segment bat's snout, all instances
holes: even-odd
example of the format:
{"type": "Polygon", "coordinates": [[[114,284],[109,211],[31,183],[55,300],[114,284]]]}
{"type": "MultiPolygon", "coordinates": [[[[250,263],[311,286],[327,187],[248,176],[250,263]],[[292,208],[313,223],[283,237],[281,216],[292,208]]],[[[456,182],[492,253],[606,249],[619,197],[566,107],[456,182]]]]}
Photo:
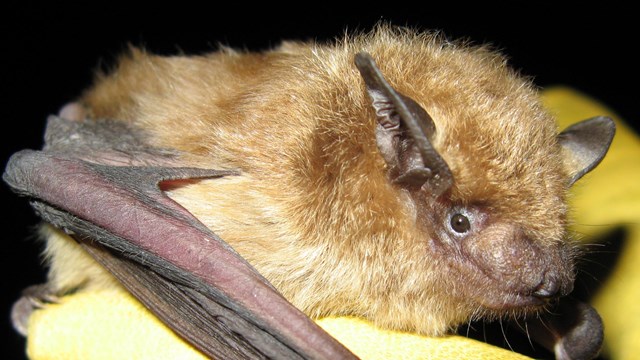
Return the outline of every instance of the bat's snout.
{"type": "Polygon", "coordinates": [[[481,275],[471,274],[472,278],[477,278],[480,283],[484,283],[484,288],[490,288],[494,291],[481,292],[479,301],[490,308],[541,306],[556,298],[569,294],[573,290],[574,270],[573,261],[570,254],[570,249],[560,244],[545,246],[526,236],[522,230],[517,226],[505,224],[496,224],[485,229],[483,234],[463,243],[463,250],[474,265],[481,275]]]}

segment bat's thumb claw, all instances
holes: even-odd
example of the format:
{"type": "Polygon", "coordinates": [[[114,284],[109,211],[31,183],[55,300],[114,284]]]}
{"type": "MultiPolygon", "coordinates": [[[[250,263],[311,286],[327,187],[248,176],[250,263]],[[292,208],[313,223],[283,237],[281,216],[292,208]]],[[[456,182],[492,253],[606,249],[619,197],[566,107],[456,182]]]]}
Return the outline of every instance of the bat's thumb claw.
{"type": "Polygon", "coordinates": [[[43,284],[39,285],[34,285],[27,288],[23,291],[23,295],[13,304],[11,311],[11,321],[14,328],[19,334],[26,337],[28,334],[28,324],[31,314],[36,310],[45,307],[47,303],[57,302],[57,298],[47,284],[43,284]]]}
{"type": "Polygon", "coordinates": [[[75,121],[80,121],[85,119],[87,115],[86,109],[79,103],[75,102],[71,102],[64,105],[59,111],[58,116],[64,119],[75,121]]]}

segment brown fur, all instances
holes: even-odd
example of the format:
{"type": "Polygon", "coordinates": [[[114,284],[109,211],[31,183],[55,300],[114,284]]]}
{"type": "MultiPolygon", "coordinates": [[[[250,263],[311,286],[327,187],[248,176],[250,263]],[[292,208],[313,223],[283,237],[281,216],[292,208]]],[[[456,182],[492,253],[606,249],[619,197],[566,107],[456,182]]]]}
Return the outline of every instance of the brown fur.
{"type": "MultiPolygon", "coordinates": [[[[241,253],[295,305],[313,317],[344,314],[368,317],[382,326],[440,335],[476,315],[503,315],[513,308],[494,306],[486,298],[503,301],[492,280],[465,270],[456,270],[456,257],[431,243],[432,224],[416,224],[416,217],[427,210],[413,207],[405,190],[390,183],[375,141],[376,118],[362,80],[352,61],[358,51],[369,51],[392,86],[424,107],[434,120],[437,130],[434,146],[450,166],[455,184],[447,196],[448,203],[481,206],[491,215],[492,232],[476,242],[490,254],[494,237],[513,236],[499,224],[507,221],[542,248],[560,247],[565,235],[565,204],[566,178],[553,119],[543,110],[534,87],[509,69],[503,57],[485,48],[448,43],[437,36],[381,26],[370,34],[347,38],[334,44],[288,43],[266,53],[243,53],[227,49],[200,57],[158,57],[136,49],[122,59],[112,74],[100,76],[95,86],[80,98],[92,117],[122,119],[149,131],[151,145],[182,150],[186,165],[213,168],[241,169],[242,176],[200,182],[170,191],[170,195],[241,253]]],[[[60,236],[50,243],[53,281],[61,288],[93,281],[73,274],[71,262],[57,260],[57,247],[66,240],[60,236]]],[[[561,260],[570,262],[570,251],[561,260]]],[[[528,264],[506,264],[515,267],[528,264]]]]}

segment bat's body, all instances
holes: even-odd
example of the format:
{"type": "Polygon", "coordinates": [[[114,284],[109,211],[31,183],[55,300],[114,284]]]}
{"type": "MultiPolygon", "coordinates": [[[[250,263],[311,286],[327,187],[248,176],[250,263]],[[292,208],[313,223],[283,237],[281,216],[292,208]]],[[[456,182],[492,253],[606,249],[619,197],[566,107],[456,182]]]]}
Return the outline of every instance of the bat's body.
{"type": "MultiPolygon", "coordinates": [[[[549,299],[571,292],[575,246],[568,240],[565,198],[569,186],[602,158],[613,133],[604,120],[559,136],[553,118],[544,110],[532,85],[507,67],[504,58],[484,48],[451,45],[434,36],[398,33],[382,28],[372,34],[331,45],[288,43],[273,51],[258,54],[223,51],[200,57],[157,57],[136,50],[124,57],[112,75],[104,76],[79,99],[79,104],[62,111],[62,116],[78,122],[87,119],[115,119],[144,132],[148,147],[175,151],[180,166],[233,171],[233,176],[164,184],[167,194],[233,247],[299,309],[312,317],[346,314],[365,317],[384,327],[438,336],[473,318],[530,314],[542,308],[549,299]],[[408,114],[422,120],[426,140],[439,155],[430,160],[406,128],[408,114]],[[355,57],[358,52],[369,52],[380,70],[366,56],[355,57]],[[604,125],[611,135],[596,135],[604,125]]],[[[56,292],[120,285],[73,240],[59,231],[47,234],[47,254],[51,261],[50,286],[56,292]]]]}

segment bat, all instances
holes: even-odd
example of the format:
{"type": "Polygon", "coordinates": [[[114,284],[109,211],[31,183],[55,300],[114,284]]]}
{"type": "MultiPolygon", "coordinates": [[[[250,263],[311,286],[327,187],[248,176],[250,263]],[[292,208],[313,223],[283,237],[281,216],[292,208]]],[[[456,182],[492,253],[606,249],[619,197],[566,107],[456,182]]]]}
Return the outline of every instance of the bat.
{"type": "Polygon", "coordinates": [[[17,192],[28,197],[44,221],[50,270],[48,283],[28,291],[14,306],[13,322],[22,329],[35,300],[107,286],[124,286],[170,327],[205,354],[220,358],[354,358],[352,354],[308,319],[334,315],[351,315],[367,318],[382,327],[436,336],[445,334],[471,319],[531,318],[531,335],[562,359],[595,357],[602,342],[602,322],[594,309],[585,304],[567,302],[573,284],[578,247],[569,234],[566,198],[569,188],[604,158],[616,130],[612,121],[604,117],[589,118],[558,133],[553,117],[544,109],[534,86],[509,68],[504,57],[486,47],[448,41],[433,34],[381,25],[370,33],[351,36],[335,43],[287,42],[262,54],[225,49],[202,56],[159,57],[133,48],[110,74],[99,74],[95,85],[49,120],[43,151],[19,151],[9,162],[2,178],[17,192]],[[560,297],[566,310],[558,316],[546,315],[560,297]]]}

